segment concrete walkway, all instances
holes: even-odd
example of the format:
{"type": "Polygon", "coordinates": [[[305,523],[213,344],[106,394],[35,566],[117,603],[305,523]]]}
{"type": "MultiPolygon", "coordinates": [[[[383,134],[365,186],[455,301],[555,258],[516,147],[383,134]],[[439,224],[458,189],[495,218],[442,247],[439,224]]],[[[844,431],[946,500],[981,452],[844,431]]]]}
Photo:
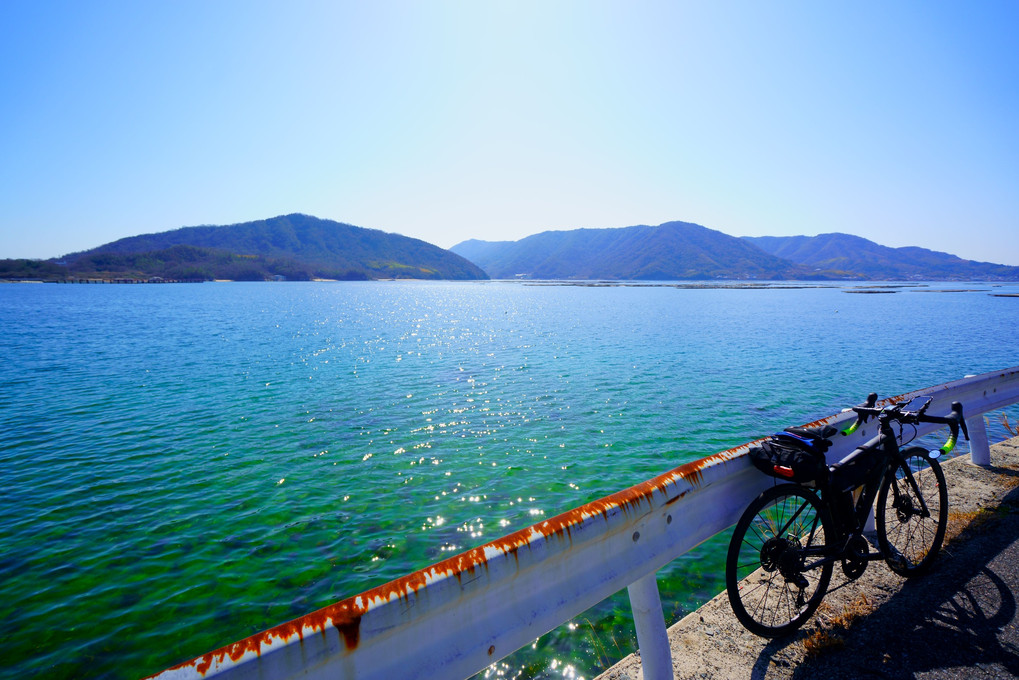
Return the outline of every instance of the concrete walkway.
{"type": "MultiPolygon", "coordinates": [[[[871,563],[862,578],[850,583],[836,566],[830,590],[818,612],[802,630],[784,639],[771,641],[751,635],[734,619],[724,592],[669,629],[675,678],[752,678],[756,679],[859,678],[979,678],[1019,678],[1019,477],[1019,437],[991,446],[991,467],[971,466],[966,455],[944,464],[949,488],[949,538],[930,573],[912,580],[895,575],[880,561],[871,563]]],[[[642,677],[639,655],[631,655],[599,676],[599,680],[636,680],[642,677]]]]}

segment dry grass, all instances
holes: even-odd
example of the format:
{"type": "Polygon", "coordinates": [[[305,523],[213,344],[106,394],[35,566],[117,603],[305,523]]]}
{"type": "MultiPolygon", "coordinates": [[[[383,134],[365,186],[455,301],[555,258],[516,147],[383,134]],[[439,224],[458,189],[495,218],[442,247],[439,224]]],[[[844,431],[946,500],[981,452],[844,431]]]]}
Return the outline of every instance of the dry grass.
{"type": "MultiPolygon", "coordinates": [[[[949,510],[946,525],[946,531],[944,545],[948,545],[953,539],[957,539],[963,532],[972,532],[977,533],[983,530],[988,522],[998,519],[1012,511],[1008,504],[987,508],[987,507],[969,511],[949,510]]],[[[1019,477],[999,479],[999,493],[1003,496],[1019,486],[1019,477]]],[[[1015,466],[1004,466],[1009,469],[1015,469],[1015,466]]]]}
{"type": "MultiPolygon", "coordinates": [[[[874,606],[862,593],[856,600],[840,608],[823,602],[817,611],[813,628],[802,641],[808,659],[841,649],[846,644],[843,636],[853,623],[873,612],[874,606]]],[[[967,511],[949,510],[944,545],[964,534],[978,533],[987,529],[991,524],[1005,515],[1016,511],[1015,504],[1009,503],[993,507],[967,511]]],[[[997,492],[1003,496],[1019,486],[1019,476],[1007,477],[1003,476],[996,481],[997,492]]],[[[1003,423],[1012,433],[1019,434],[1019,423],[1014,428],[1002,414],[1003,423]]],[[[1019,470],[1019,466],[1005,465],[1008,469],[1019,470]]]]}
{"type": "Polygon", "coordinates": [[[854,622],[866,616],[872,612],[874,607],[865,594],[861,595],[850,603],[839,608],[823,603],[818,610],[816,617],[816,628],[802,641],[808,658],[816,657],[820,655],[843,647],[845,643],[842,634],[849,629],[854,622]]]}
{"type": "Polygon", "coordinates": [[[844,640],[837,634],[832,634],[822,629],[818,629],[811,633],[808,637],[803,640],[803,644],[808,658],[813,658],[834,650],[843,648],[845,644],[844,640]]]}
{"type": "Polygon", "coordinates": [[[1003,425],[1008,432],[1015,436],[1019,435],[1019,423],[1014,428],[1010,423],[1006,413],[1002,412],[1001,416],[1001,420],[1003,425]]]}
{"type": "Polygon", "coordinates": [[[982,508],[972,511],[949,511],[947,519],[944,543],[946,546],[961,535],[965,531],[979,531],[983,525],[1000,515],[999,511],[986,508],[982,508]]]}

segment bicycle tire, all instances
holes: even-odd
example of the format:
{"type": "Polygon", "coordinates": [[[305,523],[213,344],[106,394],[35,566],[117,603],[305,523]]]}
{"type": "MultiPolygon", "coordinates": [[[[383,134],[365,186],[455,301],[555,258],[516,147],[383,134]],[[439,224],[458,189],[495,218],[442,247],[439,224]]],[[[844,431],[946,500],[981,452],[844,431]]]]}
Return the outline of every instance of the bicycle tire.
{"type": "Polygon", "coordinates": [[[929,516],[922,517],[920,504],[900,465],[896,469],[893,477],[888,477],[883,481],[876,500],[875,517],[879,546],[891,571],[904,576],[917,576],[929,570],[943,543],[947,523],[948,501],[944,472],[936,459],[929,458],[926,449],[913,447],[902,452],[904,462],[912,472],[923,500],[929,511],[929,516]],[[893,482],[899,490],[898,500],[890,490],[893,482]]]}
{"type": "Polygon", "coordinates": [[[834,536],[828,512],[815,493],[797,484],[784,484],[767,489],[751,503],[738,521],[729,545],[726,563],[726,589],[732,610],[742,625],[756,635],[772,638],[784,636],[796,630],[814,613],[824,596],[831,577],[834,561],[826,558],[825,536],[834,536]]]}

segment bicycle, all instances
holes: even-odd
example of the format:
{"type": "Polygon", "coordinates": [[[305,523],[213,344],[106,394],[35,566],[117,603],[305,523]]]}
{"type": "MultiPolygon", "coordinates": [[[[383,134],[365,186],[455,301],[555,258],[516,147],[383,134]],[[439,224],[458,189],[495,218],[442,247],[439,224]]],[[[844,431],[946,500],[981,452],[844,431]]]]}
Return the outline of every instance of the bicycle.
{"type": "Polygon", "coordinates": [[[823,455],[840,429],[828,425],[821,428],[790,428],[773,436],[776,448],[796,454],[779,460],[767,455],[767,465],[762,465],[760,452],[754,463],[776,477],[798,481],[778,484],[764,491],[750,504],[737,523],[726,556],[726,585],[729,602],[740,624],[761,637],[780,637],[795,631],[815,612],[826,592],[836,563],[840,561],[843,572],[851,581],[861,577],[870,561],[884,559],[892,571],[907,577],[928,571],[944,540],[948,503],[944,473],[937,458],[955,448],[960,428],[969,439],[960,403],[953,402],[949,416],[926,415],[933,398],[928,396],[876,409],[877,394],[870,394],[864,406],[852,407],[858,419],[841,434],[850,435],[871,417],[879,419],[879,434],[833,465],[827,465],[823,455]],[[933,452],[919,446],[899,447],[904,426],[914,426],[913,441],[918,423],[948,424],[951,433],[944,446],[933,452]],[[873,552],[864,532],[874,502],[878,550],[873,552]],[[816,468],[804,470],[805,452],[820,459],[816,468]]]}

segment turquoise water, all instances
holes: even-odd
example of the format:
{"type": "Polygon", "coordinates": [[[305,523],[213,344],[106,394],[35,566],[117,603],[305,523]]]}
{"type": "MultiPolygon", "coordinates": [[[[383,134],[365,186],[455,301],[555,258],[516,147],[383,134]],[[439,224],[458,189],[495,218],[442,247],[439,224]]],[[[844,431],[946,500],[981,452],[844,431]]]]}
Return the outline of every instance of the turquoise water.
{"type": "MultiPolygon", "coordinates": [[[[549,286],[502,283],[380,282],[105,286],[0,285],[0,617],[5,626],[2,676],[139,678],[695,459],[787,426],[827,415],[876,391],[884,397],[976,373],[1019,365],[1019,298],[991,297],[1018,288],[966,283],[967,292],[930,292],[950,286],[899,288],[889,295],[848,294],[844,287],[745,289],[549,286]]],[[[609,600],[488,670],[492,677],[587,677],[633,648],[633,635],[624,594],[609,600]]],[[[722,589],[723,535],[674,563],[659,576],[668,616],[676,619],[722,589]]],[[[1006,433],[992,418],[992,441],[1006,433]]]]}

